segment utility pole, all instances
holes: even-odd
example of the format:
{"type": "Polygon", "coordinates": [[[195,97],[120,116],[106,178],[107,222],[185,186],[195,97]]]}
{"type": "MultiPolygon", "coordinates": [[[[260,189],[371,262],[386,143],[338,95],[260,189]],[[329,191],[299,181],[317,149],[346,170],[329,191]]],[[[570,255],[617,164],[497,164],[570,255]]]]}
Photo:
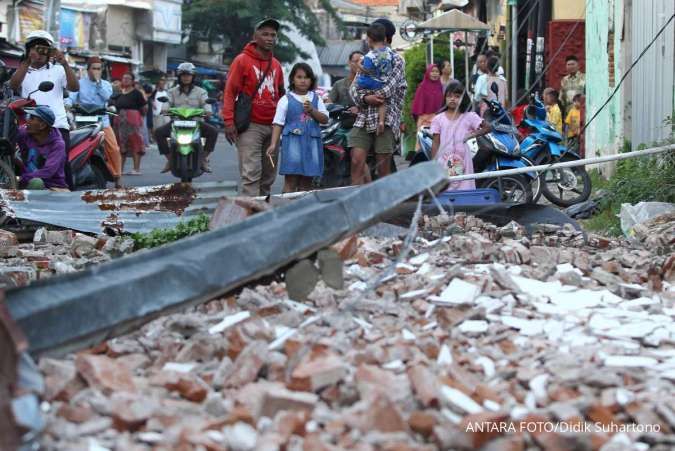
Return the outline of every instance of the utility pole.
{"type": "Polygon", "coordinates": [[[514,107],[517,100],[518,72],[518,0],[509,0],[509,4],[511,7],[511,81],[511,101],[514,107]]]}
{"type": "Polygon", "coordinates": [[[52,35],[56,42],[56,46],[60,48],[60,18],[61,0],[45,0],[44,25],[44,29],[52,35]]]}

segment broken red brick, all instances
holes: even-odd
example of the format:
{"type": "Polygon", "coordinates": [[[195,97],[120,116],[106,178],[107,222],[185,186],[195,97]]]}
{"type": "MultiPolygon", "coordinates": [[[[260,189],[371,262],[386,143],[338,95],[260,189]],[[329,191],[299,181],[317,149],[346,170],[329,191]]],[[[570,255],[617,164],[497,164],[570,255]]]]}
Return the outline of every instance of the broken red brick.
{"type": "Polygon", "coordinates": [[[266,392],[261,409],[261,415],[271,418],[274,418],[277,413],[283,411],[304,411],[310,413],[314,410],[319,398],[313,393],[292,391],[281,388],[271,388],[266,392]]]}
{"type": "Polygon", "coordinates": [[[183,398],[193,402],[202,402],[206,397],[208,393],[208,390],[206,386],[198,381],[187,377],[181,377],[175,382],[169,382],[164,385],[169,390],[178,392],[183,398]]]}
{"type": "Polygon", "coordinates": [[[494,402],[501,405],[504,401],[502,399],[496,391],[484,384],[478,384],[473,394],[479,404],[483,404],[487,400],[494,402]]]}
{"type": "Polygon", "coordinates": [[[525,451],[525,441],[523,435],[511,435],[497,438],[489,442],[482,447],[481,451],[525,451]]]}
{"type": "Polygon", "coordinates": [[[403,418],[397,405],[390,400],[385,394],[378,393],[368,405],[368,410],[361,419],[360,423],[360,427],[362,431],[366,432],[374,430],[382,432],[407,432],[408,426],[403,418]]]}
{"type": "Polygon", "coordinates": [[[300,411],[282,411],[277,414],[274,420],[275,430],[283,439],[283,443],[287,442],[289,438],[293,435],[304,437],[306,433],[305,426],[311,417],[308,412],[302,410],[300,411]]]}
{"type": "Polygon", "coordinates": [[[491,440],[504,434],[508,429],[507,421],[509,420],[509,414],[505,412],[483,412],[470,415],[464,417],[459,428],[469,434],[472,445],[474,449],[478,449],[491,440]]]}
{"type": "Polygon", "coordinates": [[[136,390],[132,375],[127,366],[119,361],[103,356],[95,355],[81,354],[76,357],[75,364],[80,375],[86,380],[90,387],[97,388],[108,394],[119,391],[124,392],[132,392],[136,390]]]}
{"type": "Polygon", "coordinates": [[[113,424],[118,431],[136,431],[142,427],[153,415],[157,411],[159,407],[153,400],[124,393],[116,393],[112,396],[111,405],[113,424]]]}
{"type": "Polygon", "coordinates": [[[578,442],[573,437],[553,432],[544,432],[534,435],[534,439],[537,445],[544,451],[576,451],[578,449],[578,442]]]}
{"type": "Polygon", "coordinates": [[[363,364],[358,367],[354,377],[360,394],[362,399],[367,399],[377,394],[384,394],[392,399],[399,400],[405,399],[409,395],[411,391],[410,383],[406,375],[397,375],[391,372],[372,365],[365,365],[363,364]]]}
{"type": "Polygon", "coordinates": [[[339,255],[342,260],[345,261],[349,260],[355,256],[358,250],[359,246],[359,241],[357,235],[353,235],[339,242],[332,246],[332,247],[339,255]]]}
{"type": "Polygon", "coordinates": [[[556,386],[551,389],[548,394],[549,398],[554,401],[559,401],[561,402],[566,401],[570,401],[579,398],[582,394],[577,390],[570,387],[560,386],[556,386]]]}
{"type": "Polygon", "coordinates": [[[309,353],[293,371],[291,376],[291,380],[288,386],[291,390],[306,391],[316,391],[334,384],[338,382],[344,377],[346,370],[343,359],[334,353],[327,352],[309,353]]]}
{"type": "Polygon", "coordinates": [[[407,373],[414,391],[417,397],[422,404],[427,407],[438,407],[439,386],[438,379],[427,367],[421,365],[417,365],[410,368],[407,373]]]}
{"type": "Polygon", "coordinates": [[[413,411],[410,416],[408,422],[411,429],[415,432],[425,437],[429,437],[433,433],[433,429],[437,423],[436,417],[432,414],[424,411],[413,411]]]}
{"type": "Polygon", "coordinates": [[[223,382],[224,387],[238,387],[256,380],[260,371],[266,363],[268,352],[267,347],[267,343],[263,341],[256,341],[247,346],[238,356],[234,362],[231,369],[223,382]]]}
{"type": "Polygon", "coordinates": [[[595,404],[590,405],[586,411],[586,417],[594,423],[599,423],[605,426],[609,426],[621,424],[616,420],[610,408],[596,403],[595,404]]]}
{"type": "Polygon", "coordinates": [[[77,374],[77,370],[74,363],[69,361],[62,361],[45,358],[40,360],[39,366],[45,377],[45,388],[44,399],[48,401],[58,400],[68,402],[80,391],[86,387],[85,381],[77,374]]]}
{"type": "Polygon", "coordinates": [[[78,423],[84,423],[94,417],[94,411],[88,406],[84,405],[78,405],[62,404],[58,410],[57,415],[71,422],[78,423]]]}
{"type": "Polygon", "coordinates": [[[6,247],[15,246],[19,244],[16,234],[6,230],[0,229],[0,247],[6,247]]]}

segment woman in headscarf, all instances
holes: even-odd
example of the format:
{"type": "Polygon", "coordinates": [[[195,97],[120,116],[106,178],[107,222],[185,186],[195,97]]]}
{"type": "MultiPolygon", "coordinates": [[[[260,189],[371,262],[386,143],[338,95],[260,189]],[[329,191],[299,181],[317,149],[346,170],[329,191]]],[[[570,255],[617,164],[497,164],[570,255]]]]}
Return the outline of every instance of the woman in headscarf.
{"type": "MultiPolygon", "coordinates": [[[[418,86],[416,91],[411,109],[412,116],[415,121],[418,130],[422,127],[430,125],[432,120],[436,114],[444,104],[443,91],[443,86],[440,78],[442,73],[436,64],[430,64],[427,68],[423,80],[418,86]]],[[[418,151],[420,146],[418,141],[415,150],[418,151]]]]}

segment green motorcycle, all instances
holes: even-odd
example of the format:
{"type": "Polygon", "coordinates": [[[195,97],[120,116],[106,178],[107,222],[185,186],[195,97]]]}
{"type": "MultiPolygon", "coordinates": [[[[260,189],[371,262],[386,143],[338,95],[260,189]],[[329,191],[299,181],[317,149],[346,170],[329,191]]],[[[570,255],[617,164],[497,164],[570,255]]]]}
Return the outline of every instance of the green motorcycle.
{"type": "MultiPolygon", "coordinates": [[[[169,161],[172,174],[183,182],[190,183],[192,179],[200,176],[203,172],[202,166],[205,140],[202,136],[200,125],[206,115],[206,111],[201,108],[179,107],[171,107],[164,115],[171,117],[171,134],[169,140],[169,161]]],[[[216,103],[214,99],[207,99],[208,104],[216,103]]],[[[166,98],[158,98],[160,102],[166,98]]]]}

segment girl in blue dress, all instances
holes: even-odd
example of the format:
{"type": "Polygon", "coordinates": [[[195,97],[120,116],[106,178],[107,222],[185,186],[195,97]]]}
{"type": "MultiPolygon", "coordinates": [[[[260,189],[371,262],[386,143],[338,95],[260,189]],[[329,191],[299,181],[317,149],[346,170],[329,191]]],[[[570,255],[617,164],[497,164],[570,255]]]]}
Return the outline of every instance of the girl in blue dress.
{"type": "Polygon", "coordinates": [[[324,124],[328,122],[328,112],[320,97],[314,92],[317,80],[310,66],[304,62],[293,65],[289,78],[289,92],[278,102],[275,116],[273,122],[273,131],[270,145],[266,152],[270,157],[274,157],[280,138],[281,144],[279,174],[285,176],[283,192],[305,191],[311,189],[313,178],[323,175],[323,146],[321,138],[321,130],[319,124],[324,124]]]}

